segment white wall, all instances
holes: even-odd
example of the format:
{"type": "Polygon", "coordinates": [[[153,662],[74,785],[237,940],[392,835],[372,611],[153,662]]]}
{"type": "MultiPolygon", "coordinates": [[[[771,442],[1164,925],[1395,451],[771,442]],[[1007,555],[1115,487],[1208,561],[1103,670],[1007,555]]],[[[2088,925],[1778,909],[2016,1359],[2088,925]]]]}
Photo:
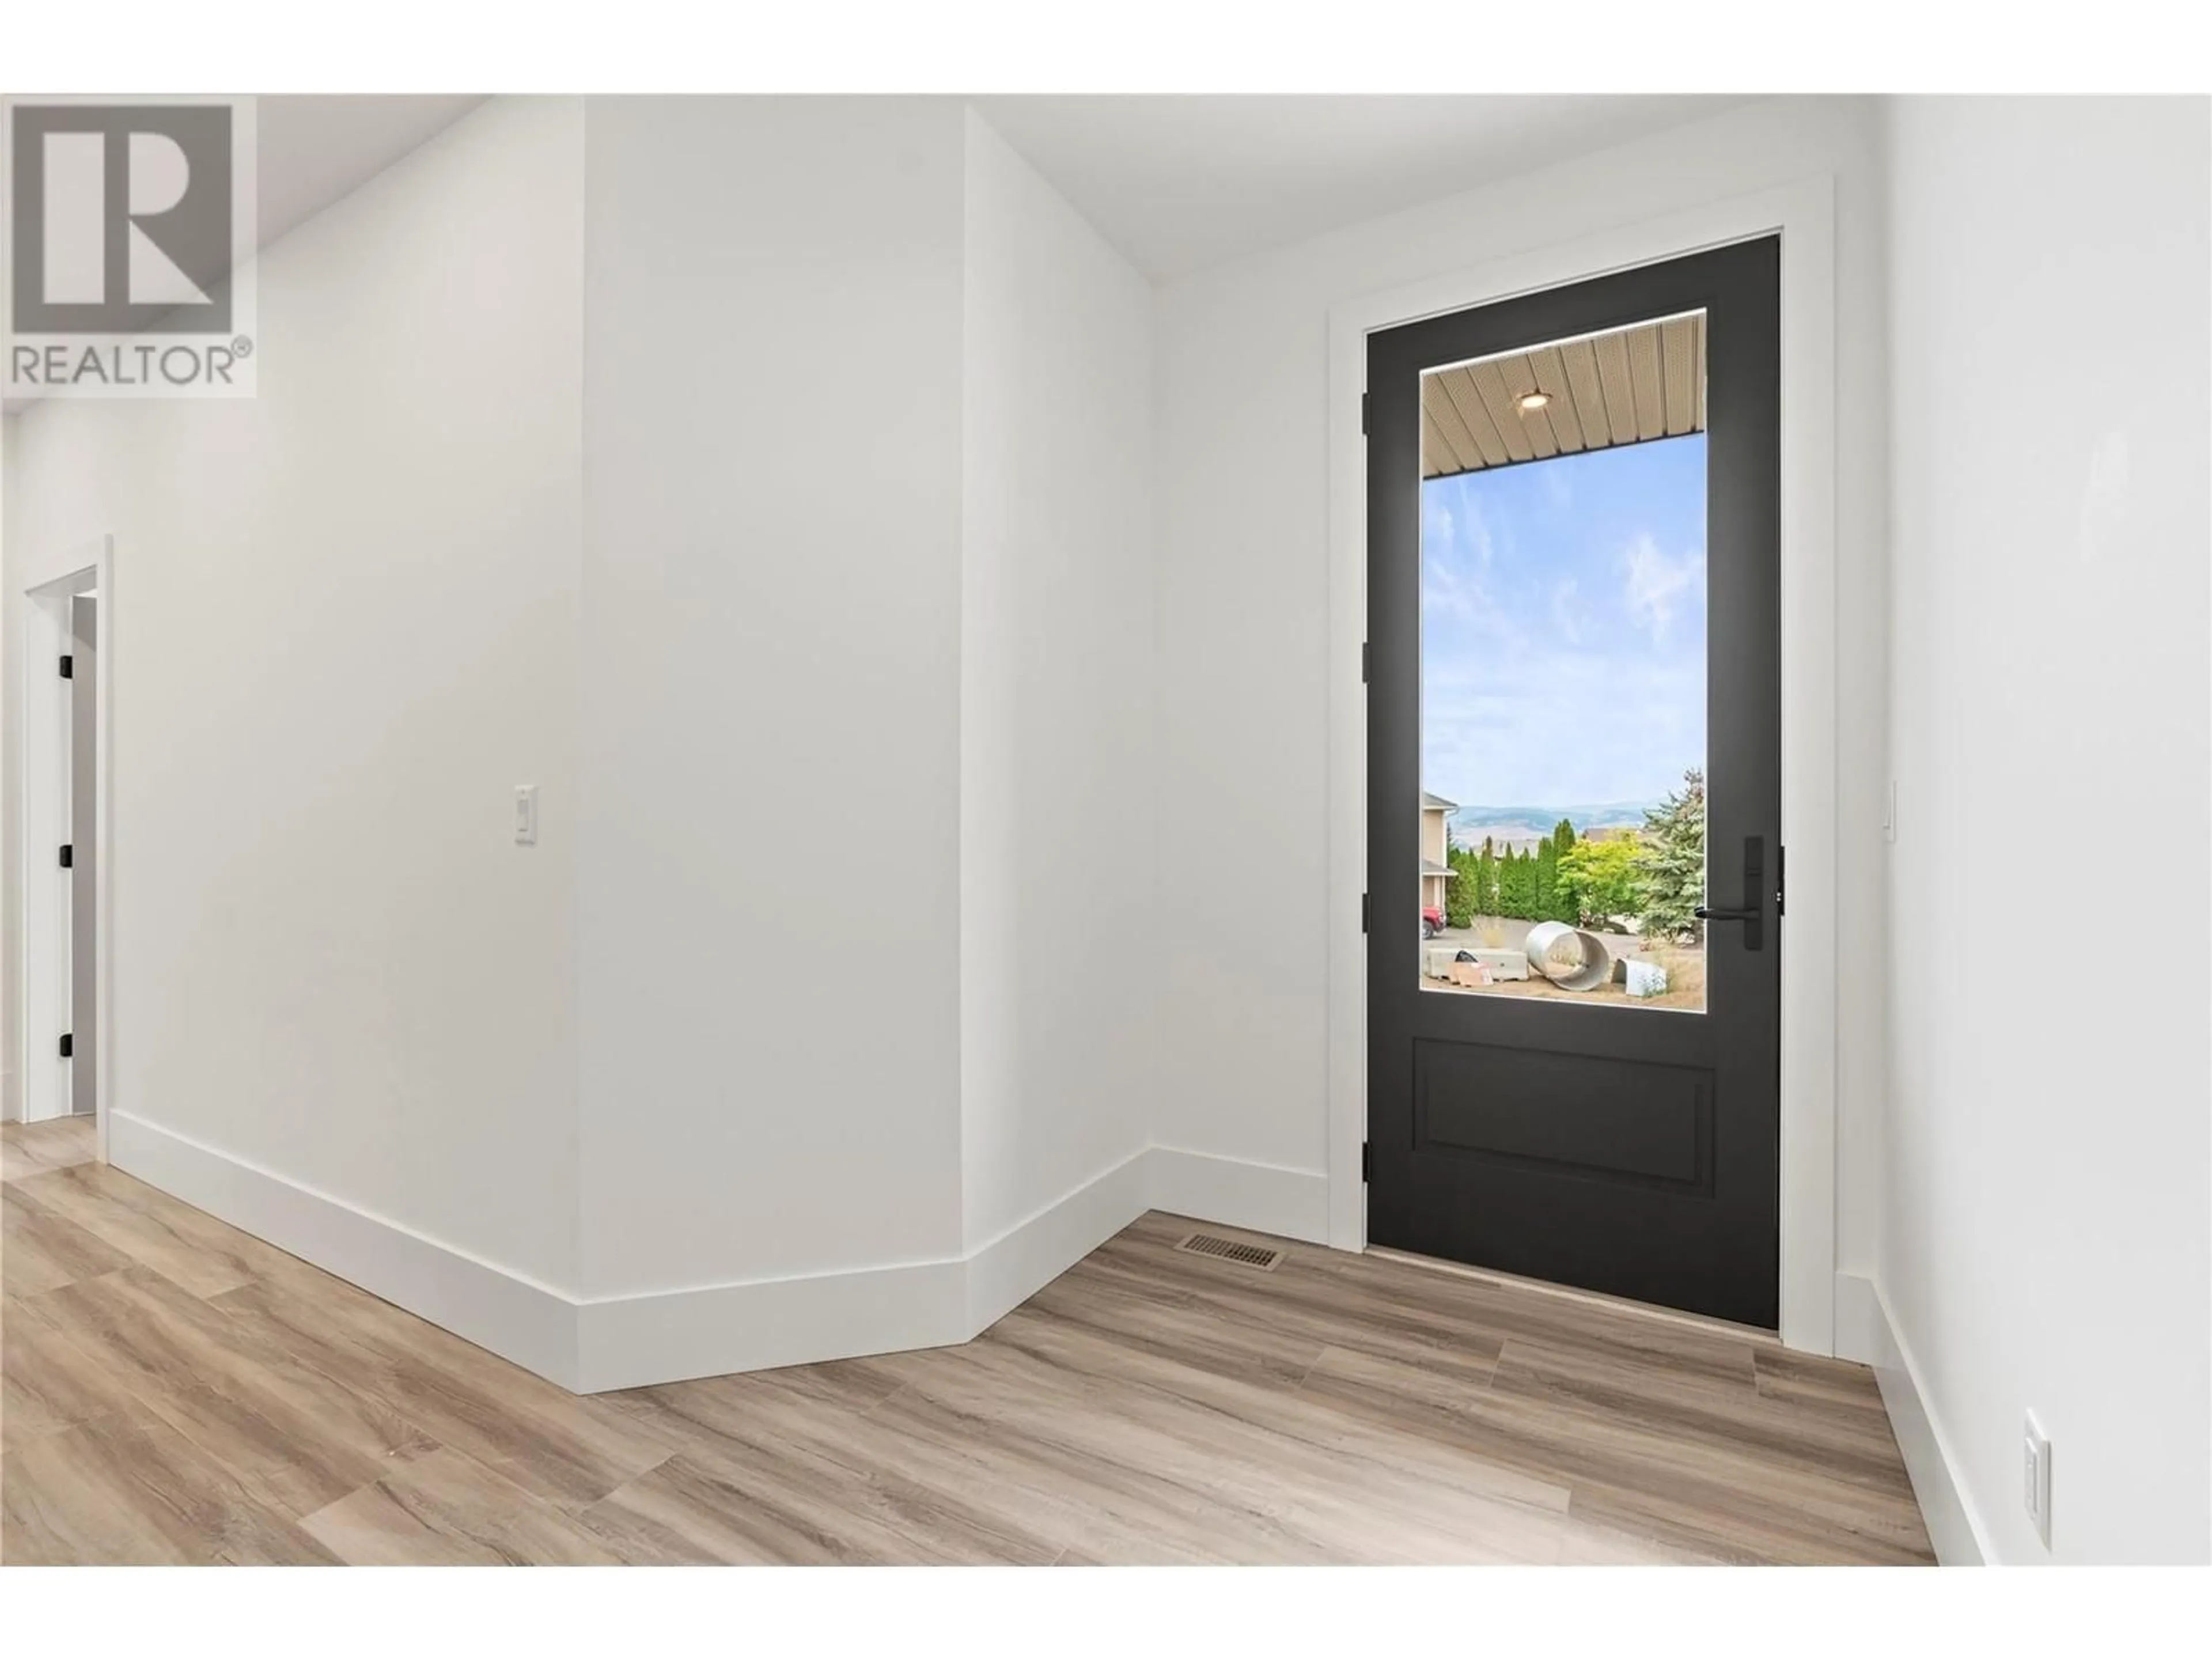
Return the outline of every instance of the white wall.
{"type": "Polygon", "coordinates": [[[1893,618],[1892,726],[1900,805],[1894,854],[1887,1219],[1879,1281],[1988,1553],[2005,1561],[2203,1561],[2212,1552],[2212,1282],[2206,1016],[2212,985],[2201,927],[2212,907],[2208,641],[2212,252],[2206,102],[2124,100],[1897,100],[1889,123],[1893,618]],[[2053,1439],[2053,1543],[2047,1557],[2020,1502],[2022,1411],[2033,1408],[2053,1439]],[[1957,946],[1996,927],[2011,939],[1996,958],[1957,946]],[[2106,860],[2105,876],[2067,870],[2074,852],[2106,860]]]}
{"type": "Polygon", "coordinates": [[[960,1252],[959,934],[963,108],[928,99],[590,100],[585,265],[585,660],[594,694],[583,705],[580,940],[584,1295],[608,1296],[951,1257],[960,1252]]]}
{"type": "Polygon", "coordinates": [[[992,132],[949,100],[496,100],[267,252],[258,401],[41,405],[5,424],[5,640],[17,641],[22,592],[92,536],[115,536],[115,1107],[148,1146],[198,1146],[441,1244],[390,1284],[436,1286],[469,1257],[530,1292],[485,1325],[412,1301],[542,1368],[606,1383],[955,1337],[1144,1202],[1287,1229],[1325,1162],[1328,310],[1334,301],[1819,173],[1835,178],[1838,256],[1839,1267],[1879,1283],[1995,1554],[2033,1559],[2014,1493],[2020,1409],[2035,1407],[2058,1443],[2058,1554],[2074,1559],[2206,1553],[2205,1329],[2207,1168],[2203,953],[2173,974],[2067,979],[2065,1016],[1946,955],[1893,954],[1881,824],[1891,742],[1903,787],[1894,928],[1943,936],[2048,888],[2048,842],[2009,830],[2052,786],[2180,838],[2154,892],[2162,919],[2207,911],[2204,108],[1909,104],[1896,117],[1887,173],[1872,103],[1783,100],[1149,290],[992,132]],[[509,790],[541,786],[542,844],[509,844],[509,790]],[[2062,381],[2122,389],[2045,422],[2046,363],[2062,381]],[[1895,469],[1894,665],[1885,515],[1895,469]]]}
{"type": "MultiPolygon", "coordinates": [[[[7,637],[19,639],[22,589],[64,569],[70,548],[112,533],[117,579],[101,618],[112,677],[113,1112],[160,1136],[193,1141],[524,1276],[566,1279],[574,1265],[575,1175],[573,930],[580,508],[581,112],[573,101],[489,105],[264,252],[260,279],[260,396],[241,402],[42,402],[11,422],[5,548],[7,637]],[[510,789],[535,781],[545,803],[541,845],[510,844],[510,789]]],[[[10,1006],[19,858],[9,848],[10,1006]]],[[[11,713],[5,821],[17,823],[11,713]]],[[[125,1168],[143,1136],[118,1134],[125,1168]]]]}
{"type": "Polygon", "coordinates": [[[1150,288],[1007,149],[951,100],[597,100],[490,105],[264,255],[262,396],[252,403],[44,405],[9,428],[9,586],[38,578],[37,552],[116,535],[118,984],[117,1158],[129,1168],[556,1377],[595,1387],[963,1338],[1144,1207],[1153,1052],[1150,288]],[[541,846],[510,847],[510,790],[541,787],[541,846]]]}
{"type": "Polygon", "coordinates": [[[966,118],[961,759],[963,1191],[968,1247],[975,1249],[1140,1152],[1149,1140],[1157,1041],[1153,981],[1155,592],[1151,523],[1151,286],[979,118],[966,118]]]}
{"type": "Polygon", "coordinates": [[[1839,992],[1839,1267],[1870,1265],[1876,1232],[1885,913],[1880,902],[1884,732],[1881,247],[1875,112],[1865,100],[1767,100],[1624,147],[1198,274],[1165,287],[1158,301],[1156,455],[1163,623],[1160,708],[1162,1079],[1158,1139],[1200,1152],[1319,1174],[1325,1167],[1328,496],[1327,327],[1331,304],[1820,173],[1834,176],[1838,257],[1838,549],[1839,992]]]}
{"type": "Polygon", "coordinates": [[[21,812],[16,799],[21,735],[19,732],[23,617],[14,594],[20,592],[9,561],[8,530],[20,442],[16,414],[0,412],[0,1122],[20,1121],[25,1109],[18,1076],[16,1026],[21,1017],[20,951],[23,894],[20,891],[21,812]]]}

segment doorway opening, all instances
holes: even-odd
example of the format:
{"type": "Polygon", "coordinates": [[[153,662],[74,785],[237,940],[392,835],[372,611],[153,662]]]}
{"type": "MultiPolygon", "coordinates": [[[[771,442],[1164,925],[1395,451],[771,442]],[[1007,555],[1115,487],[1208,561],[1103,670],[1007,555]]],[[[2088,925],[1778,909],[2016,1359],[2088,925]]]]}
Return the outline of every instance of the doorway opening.
{"type": "Polygon", "coordinates": [[[1368,336],[1369,1145],[1370,1242],[1773,1329],[1778,1322],[1781,795],[1779,246],[1771,236],[1384,330],[1368,336]]]}
{"type": "Polygon", "coordinates": [[[19,801],[22,920],[18,1044],[23,1119],[28,1124],[74,1117],[104,1131],[100,1081],[101,1043],[106,735],[100,701],[106,677],[101,672],[102,560],[25,592],[19,801]]]}

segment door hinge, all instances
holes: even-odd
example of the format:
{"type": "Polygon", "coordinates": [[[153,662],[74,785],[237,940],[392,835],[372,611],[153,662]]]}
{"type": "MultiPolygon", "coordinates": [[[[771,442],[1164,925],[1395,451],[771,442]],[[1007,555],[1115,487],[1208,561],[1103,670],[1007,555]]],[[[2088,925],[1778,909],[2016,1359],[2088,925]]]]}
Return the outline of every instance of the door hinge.
{"type": "Polygon", "coordinates": [[[1363,392],[1361,400],[1361,430],[1364,436],[1369,430],[1369,416],[1370,401],[1368,393],[1363,392]]]}
{"type": "Polygon", "coordinates": [[[73,678],[73,656],[67,654],[64,654],[58,658],[58,673],[60,678],[66,679],[73,678]]]}
{"type": "Polygon", "coordinates": [[[58,857],[59,867],[66,869],[73,867],[73,845],[65,843],[61,845],[58,849],[58,857]]]}
{"type": "Polygon", "coordinates": [[[1361,1152],[1361,1176],[1363,1182],[1371,1183],[1372,1160],[1371,1156],[1371,1144],[1363,1141],[1361,1152]]]}
{"type": "Polygon", "coordinates": [[[1363,641],[1361,648],[1361,679],[1363,684],[1368,683],[1370,677],[1370,647],[1369,642],[1363,641]]]}
{"type": "Polygon", "coordinates": [[[1780,843],[1777,844],[1776,898],[1776,913],[1778,920],[1784,913],[1786,885],[1784,876],[1784,860],[1786,850],[1780,843]]]}
{"type": "Polygon", "coordinates": [[[1361,896],[1361,930],[1364,935],[1369,932],[1370,911],[1369,895],[1364,891],[1361,896]]]}
{"type": "Polygon", "coordinates": [[[73,1035],[70,1033],[61,1034],[58,1045],[60,1058],[70,1059],[73,1054],[73,1035]]]}

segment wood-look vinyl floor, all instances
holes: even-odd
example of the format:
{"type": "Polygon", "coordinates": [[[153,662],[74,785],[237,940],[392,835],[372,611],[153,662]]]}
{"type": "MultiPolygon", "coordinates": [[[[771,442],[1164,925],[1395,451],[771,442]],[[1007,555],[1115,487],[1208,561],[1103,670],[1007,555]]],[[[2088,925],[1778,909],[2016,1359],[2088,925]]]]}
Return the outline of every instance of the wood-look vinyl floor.
{"type": "Polygon", "coordinates": [[[0,1560],[10,1563],[1928,1562],[1930,1546],[1869,1374],[1743,1336],[1460,1273],[1296,1245],[1273,1273],[1174,1251],[1189,1224],[1154,1213],[1132,1225],[968,1346],[579,1398],[94,1160],[89,1123],[0,1127],[0,1560]]]}

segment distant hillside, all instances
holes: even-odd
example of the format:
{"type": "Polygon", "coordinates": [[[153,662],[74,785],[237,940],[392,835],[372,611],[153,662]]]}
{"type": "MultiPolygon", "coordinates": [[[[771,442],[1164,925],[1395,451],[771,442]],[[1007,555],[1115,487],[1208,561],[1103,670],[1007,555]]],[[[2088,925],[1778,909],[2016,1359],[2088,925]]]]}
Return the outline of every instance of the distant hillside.
{"type": "Polygon", "coordinates": [[[1486,836],[1501,845],[1532,846],[1564,818],[1572,823],[1579,835],[1601,827],[1644,824],[1646,813],[1661,804],[1656,801],[1624,801],[1554,806],[1504,805],[1462,805],[1449,817],[1450,838],[1462,845],[1479,846],[1486,836]]]}

